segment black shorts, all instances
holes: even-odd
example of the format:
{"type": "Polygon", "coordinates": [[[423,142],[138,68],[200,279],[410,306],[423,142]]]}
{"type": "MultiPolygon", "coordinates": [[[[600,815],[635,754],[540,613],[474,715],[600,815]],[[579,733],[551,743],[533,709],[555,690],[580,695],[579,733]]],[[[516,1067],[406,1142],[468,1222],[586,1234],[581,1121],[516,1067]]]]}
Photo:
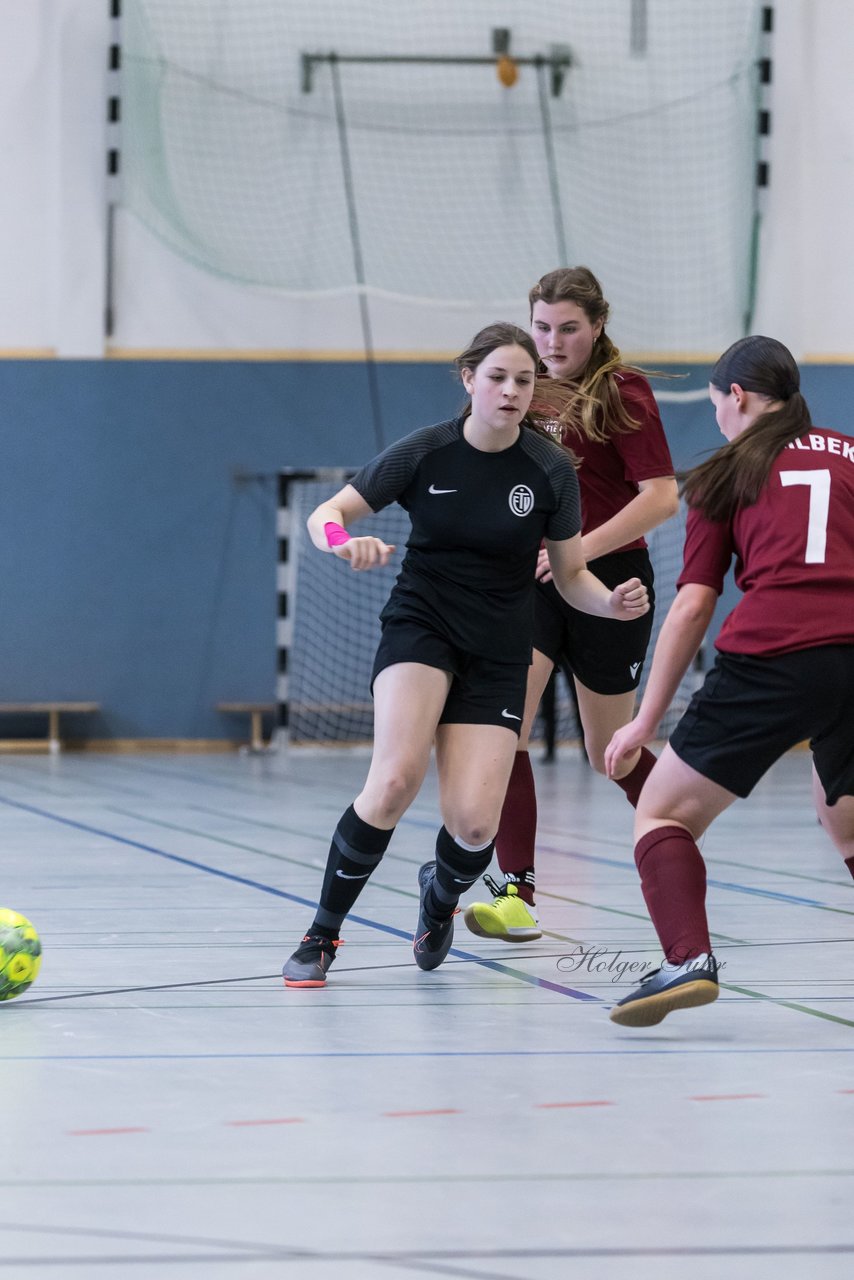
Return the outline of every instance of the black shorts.
{"type": "Polygon", "coordinates": [[[379,673],[387,667],[402,662],[415,662],[440,669],[452,675],[451,687],[439,722],[445,724],[485,724],[502,726],[520,734],[530,664],[503,663],[467,653],[419,622],[398,618],[385,624],[375,658],[371,680],[371,688],[379,673]]]}
{"type": "Polygon", "coordinates": [[[533,647],[545,655],[557,666],[569,669],[585,687],[598,694],[622,694],[638,688],[652,631],[654,612],[654,577],[648,551],[643,547],[602,556],[588,565],[589,570],[611,589],[632,577],[638,577],[648,589],[651,607],[643,617],[627,622],[595,616],[577,610],[563,600],[553,583],[536,584],[533,647]]]}
{"type": "Polygon", "coordinates": [[[745,798],[773,763],[795,745],[809,739],[816,769],[830,805],[845,795],[854,795],[854,646],[829,646],[764,657],[721,653],[670,738],[670,746],[687,765],[739,797],[745,798]]]}

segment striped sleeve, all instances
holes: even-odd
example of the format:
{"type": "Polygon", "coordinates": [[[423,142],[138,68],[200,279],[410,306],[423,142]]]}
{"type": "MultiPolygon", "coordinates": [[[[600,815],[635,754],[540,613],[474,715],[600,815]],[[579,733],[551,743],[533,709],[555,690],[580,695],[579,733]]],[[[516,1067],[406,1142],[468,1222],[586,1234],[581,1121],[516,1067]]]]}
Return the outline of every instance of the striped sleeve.
{"type": "Polygon", "coordinates": [[[452,443],[458,436],[458,424],[455,420],[419,429],[389,446],[379,455],[359,470],[350,482],[375,513],[399,499],[408,487],[424,457],[432,450],[452,443]]]}

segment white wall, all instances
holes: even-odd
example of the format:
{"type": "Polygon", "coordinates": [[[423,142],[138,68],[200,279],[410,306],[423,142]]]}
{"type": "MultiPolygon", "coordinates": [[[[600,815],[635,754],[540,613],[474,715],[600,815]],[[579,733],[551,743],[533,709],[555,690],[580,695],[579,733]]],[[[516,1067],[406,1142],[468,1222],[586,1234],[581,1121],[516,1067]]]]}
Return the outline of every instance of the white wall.
{"type": "MultiPolygon", "coordinates": [[[[0,155],[3,161],[0,206],[0,350],[49,349],[71,357],[103,353],[106,51],[110,35],[107,0],[0,0],[0,155]]],[[[854,359],[854,240],[850,231],[854,194],[854,10],[849,0],[777,0],[772,106],[774,127],[767,149],[772,181],[765,199],[755,329],[781,337],[802,357],[854,359]]],[[[281,349],[350,350],[359,348],[358,305],[353,297],[293,301],[259,289],[246,289],[206,275],[173,255],[134,219],[126,216],[119,223],[117,346],[136,349],[281,349]]],[[[372,307],[377,348],[412,347],[414,333],[420,347],[445,351],[458,347],[489,314],[412,310],[402,303],[372,307]]]]}
{"type": "Polygon", "coordinates": [[[52,103],[45,100],[50,78],[47,65],[52,45],[44,4],[21,0],[5,0],[0,10],[0,248],[0,349],[30,349],[54,345],[53,320],[51,313],[51,267],[45,256],[55,237],[49,221],[56,161],[51,144],[57,116],[52,103]]]}
{"type": "MultiPolygon", "coordinates": [[[[805,94],[808,124],[802,154],[806,158],[799,185],[803,197],[803,215],[799,238],[804,244],[805,276],[802,297],[806,312],[808,351],[819,354],[854,356],[854,234],[854,72],[854,6],[844,0],[813,0],[806,4],[802,46],[790,49],[789,67],[805,60],[805,94]]],[[[775,264],[777,271],[785,271],[785,254],[775,264]]],[[[794,297],[790,304],[796,308],[800,299],[794,297]]]]}
{"type": "Polygon", "coordinates": [[[758,303],[754,329],[776,335],[802,357],[854,360],[854,238],[851,233],[854,196],[854,7],[849,0],[778,0],[775,6],[774,81],[770,101],[773,112],[773,131],[768,152],[771,163],[771,184],[765,205],[761,247],[758,303]]]}

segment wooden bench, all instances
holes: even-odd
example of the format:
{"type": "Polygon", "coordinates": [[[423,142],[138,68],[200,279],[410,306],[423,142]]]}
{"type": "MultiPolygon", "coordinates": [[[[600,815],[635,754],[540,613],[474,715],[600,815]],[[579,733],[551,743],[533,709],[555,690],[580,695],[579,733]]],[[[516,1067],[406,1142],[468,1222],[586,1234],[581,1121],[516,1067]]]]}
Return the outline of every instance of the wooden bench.
{"type": "Polygon", "coordinates": [[[247,748],[251,753],[261,753],[272,750],[271,744],[265,743],[263,732],[263,715],[275,713],[278,704],[270,702],[218,702],[216,708],[219,712],[230,714],[248,714],[250,718],[250,741],[247,748]]]}
{"type": "Polygon", "coordinates": [[[16,702],[0,703],[0,715],[23,715],[46,714],[48,718],[48,730],[46,739],[28,739],[0,740],[0,749],[19,750],[47,750],[53,753],[60,752],[61,742],[59,734],[59,717],[61,713],[86,714],[98,712],[101,708],[98,702],[58,701],[45,701],[43,702],[16,702]]]}

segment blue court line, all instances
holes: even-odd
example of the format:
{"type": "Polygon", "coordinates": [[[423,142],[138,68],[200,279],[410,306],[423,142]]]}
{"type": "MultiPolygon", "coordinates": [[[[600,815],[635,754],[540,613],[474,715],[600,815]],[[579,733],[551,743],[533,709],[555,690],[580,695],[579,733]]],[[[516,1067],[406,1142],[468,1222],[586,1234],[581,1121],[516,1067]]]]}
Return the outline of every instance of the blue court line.
{"type": "MultiPolygon", "coordinates": [[[[833,1054],[853,1054],[854,1047],[789,1047],[775,1048],[722,1046],[686,1047],[646,1047],[630,1048],[624,1046],[612,1049],[517,1050],[486,1049],[482,1050],[342,1051],[300,1051],[176,1053],[80,1054],[5,1054],[0,1057],[1,1062],[24,1061],[48,1062],[52,1061],[155,1060],[300,1060],[424,1058],[560,1058],[614,1056],[622,1058],[641,1055],[676,1056],[711,1054],[731,1056],[739,1054],[760,1055],[833,1054]]],[[[17,1008],[25,1007],[26,1001],[17,1002],[17,1008]]]]}
{"type": "MultiPolygon", "coordinates": [[[[82,823],[0,795],[0,803],[31,813],[51,821],[106,838],[188,867],[315,909],[317,903],[257,881],[215,868],[191,859],[82,823]]],[[[529,985],[575,999],[579,1001],[606,1005],[611,1002],[599,997],[513,969],[506,965],[452,947],[449,954],[529,985]]],[[[742,993],[830,1021],[851,1025],[849,1021],[811,1009],[807,1006],[786,1002],[745,989],[742,993]]],[[[348,918],[354,922],[411,942],[411,936],[408,932],[351,914],[348,918]]],[[[594,856],[569,853],[570,857],[625,868],[632,864],[594,856]]],[[[831,911],[837,910],[816,902],[814,906],[831,911]]],[[[808,904],[809,900],[793,899],[797,902],[808,904]]],[[[726,990],[729,984],[721,984],[726,990]]]]}
{"type": "Polygon", "coordinates": [[[22,764],[22,761],[4,759],[0,767],[6,775],[4,781],[27,791],[36,791],[54,798],[65,799],[79,797],[81,788],[93,793],[118,791],[122,794],[144,799],[152,799],[152,790],[141,790],[113,782],[105,782],[101,779],[97,783],[89,781],[78,773],[65,775],[47,776],[36,774],[25,769],[15,769],[15,764],[22,764]],[[64,779],[67,785],[59,787],[55,784],[64,779]]]}
{"type": "MultiPolygon", "coordinates": [[[[125,773],[129,770],[155,777],[179,778],[200,786],[222,790],[224,786],[238,794],[257,799],[259,793],[257,787],[237,785],[230,781],[225,783],[226,773],[218,774],[213,778],[195,773],[190,770],[169,770],[144,761],[131,764],[117,760],[101,760],[101,764],[125,773]]],[[[416,818],[410,809],[401,819],[399,825],[406,825],[435,832],[438,828],[435,818],[416,818]]],[[[326,788],[327,782],[315,779],[286,777],[282,781],[300,787],[326,788]]],[[[93,783],[83,782],[91,790],[111,790],[128,791],[131,789],[102,782],[93,783]]],[[[148,797],[148,792],[130,791],[134,795],[148,797]]],[[[60,792],[63,798],[71,796],[74,792],[60,792]]],[[[250,822],[254,820],[240,814],[241,819],[250,822]]],[[[202,808],[202,806],[190,804],[189,808],[202,808]]],[[[29,784],[31,789],[38,789],[34,784],[29,784]]],[[[12,781],[19,782],[16,776],[12,781]]]]}
{"type": "MultiPolygon", "coordinates": [[[[749,895],[762,897],[797,905],[807,905],[821,909],[846,914],[854,914],[846,909],[831,907],[817,900],[783,893],[776,891],[755,888],[736,883],[713,879],[707,879],[707,885],[749,895]]],[[[540,845],[541,848],[550,853],[596,864],[604,865],[624,870],[636,870],[633,862],[609,858],[602,856],[584,854],[548,845],[540,845]]]]}
{"type": "MultiPolygon", "coordinates": [[[[273,887],[262,882],[219,869],[192,859],[80,822],[1,795],[0,803],[89,834],[99,836],[170,861],[286,900],[316,910],[317,902],[273,887]]],[[[581,1001],[599,1004],[604,1003],[599,997],[513,969],[499,962],[485,959],[475,954],[452,948],[450,954],[530,985],[581,1001]]],[[[355,915],[347,917],[353,922],[410,942],[413,936],[406,931],[355,915]]]]}
{"type": "MultiPolygon", "coordinates": [[[[69,774],[74,784],[64,791],[44,786],[48,779],[40,778],[37,783],[30,780],[23,781],[17,772],[6,779],[25,790],[46,792],[53,797],[70,800],[76,796],[75,788],[82,784],[93,793],[114,791],[141,799],[151,799],[151,793],[100,779],[96,782],[91,782],[77,774],[69,774]]],[[[192,783],[222,790],[224,784],[240,795],[257,799],[259,793],[257,788],[223,783],[224,774],[211,778],[188,771],[171,771],[152,765],[140,765],[137,771],[151,776],[173,778],[178,777],[192,783]]],[[[287,832],[288,828],[281,823],[263,822],[243,814],[223,813],[207,806],[189,803],[186,807],[208,813],[231,818],[237,817],[250,824],[287,832]]],[[[398,825],[437,832],[438,828],[435,818],[417,818],[410,809],[401,819],[398,825]]],[[[325,787],[327,783],[304,779],[285,778],[284,781],[300,787],[306,786],[325,787]]],[[[126,773],[129,767],[117,761],[100,761],[126,773]]],[[[2,765],[19,763],[3,761],[2,765]]]]}

